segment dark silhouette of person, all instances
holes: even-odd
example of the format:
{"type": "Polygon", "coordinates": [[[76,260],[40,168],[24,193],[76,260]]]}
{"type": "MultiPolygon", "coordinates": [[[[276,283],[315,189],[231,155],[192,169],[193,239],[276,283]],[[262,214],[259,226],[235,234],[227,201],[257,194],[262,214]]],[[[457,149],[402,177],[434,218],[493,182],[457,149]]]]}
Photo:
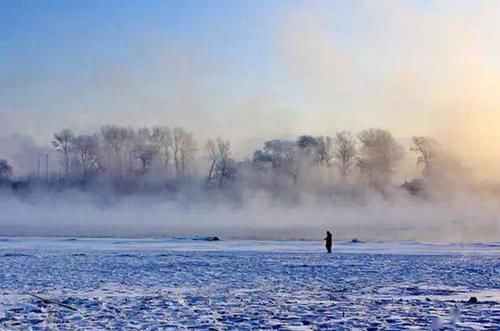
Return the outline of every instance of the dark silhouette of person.
{"type": "Polygon", "coordinates": [[[327,235],[325,239],[324,239],[326,242],[325,246],[327,250],[328,253],[331,253],[332,249],[332,233],[329,231],[327,231],[327,235]]]}

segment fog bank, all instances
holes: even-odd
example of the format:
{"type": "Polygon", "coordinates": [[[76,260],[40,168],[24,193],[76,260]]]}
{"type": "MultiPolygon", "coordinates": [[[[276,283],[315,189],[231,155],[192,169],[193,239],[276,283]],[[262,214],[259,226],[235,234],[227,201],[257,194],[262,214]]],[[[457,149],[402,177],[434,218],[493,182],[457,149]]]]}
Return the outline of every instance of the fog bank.
{"type": "Polygon", "coordinates": [[[435,203],[405,197],[390,201],[373,198],[361,205],[336,206],[312,199],[293,205],[272,202],[266,194],[256,195],[243,205],[204,203],[186,203],[182,201],[165,201],[135,197],[122,198],[103,203],[92,197],[79,193],[72,196],[67,194],[29,202],[3,196],[0,202],[0,236],[44,236],[149,237],[158,238],[175,236],[216,235],[224,239],[234,238],[247,239],[321,239],[326,229],[333,230],[336,240],[357,238],[368,241],[391,241],[404,240],[450,242],[475,242],[498,241],[500,234],[498,219],[500,208],[497,203],[491,200],[475,199],[468,196],[457,197],[453,202],[435,203]]]}

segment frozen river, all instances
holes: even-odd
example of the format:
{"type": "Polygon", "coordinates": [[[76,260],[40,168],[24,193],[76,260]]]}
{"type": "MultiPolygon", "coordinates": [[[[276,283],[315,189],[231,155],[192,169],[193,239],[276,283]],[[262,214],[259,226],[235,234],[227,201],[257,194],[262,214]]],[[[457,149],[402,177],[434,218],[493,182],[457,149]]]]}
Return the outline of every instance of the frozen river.
{"type": "Polygon", "coordinates": [[[163,330],[168,329],[233,330],[274,329],[288,330],[415,329],[496,329],[500,324],[500,244],[355,243],[344,242],[334,245],[334,254],[325,254],[321,241],[222,241],[214,242],[172,239],[158,240],[28,238],[0,238],[0,329],[54,329],[67,330],[112,329],[163,330]],[[478,298],[478,304],[466,303],[473,296],[478,298]]]}

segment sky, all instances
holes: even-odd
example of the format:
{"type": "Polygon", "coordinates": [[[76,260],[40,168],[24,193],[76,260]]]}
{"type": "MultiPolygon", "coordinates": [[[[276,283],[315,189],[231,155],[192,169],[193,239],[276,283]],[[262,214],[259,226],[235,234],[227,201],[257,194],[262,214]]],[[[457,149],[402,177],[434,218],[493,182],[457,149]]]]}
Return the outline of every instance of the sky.
{"type": "MultiPolygon", "coordinates": [[[[1,0],[0,5],[0,141],[8,141],[13,134],[21,133],[32,137],[40,145],[48,145],[55,130],[68,127],[79,133],[89,132],[109,123],[135,126],[158,125],[182,126],[194,132],[200,140],[217,135],[230,139],[236,152],[247,153],[267,139],[275,137],[288,138],[300,134],[331,135],[340,130],[358,131],[371,127],[388,129],[403,142],[415,135],[434,136],[464,159],[480,177],[500,176],[500,99],[497,94],[500,89],[500,3],[495,1],[265,1],[254,0],[158,1],[79,0],[69,1],[1,0]]],[[[0,143],[0,158],[8,150],[0,143]]]]}

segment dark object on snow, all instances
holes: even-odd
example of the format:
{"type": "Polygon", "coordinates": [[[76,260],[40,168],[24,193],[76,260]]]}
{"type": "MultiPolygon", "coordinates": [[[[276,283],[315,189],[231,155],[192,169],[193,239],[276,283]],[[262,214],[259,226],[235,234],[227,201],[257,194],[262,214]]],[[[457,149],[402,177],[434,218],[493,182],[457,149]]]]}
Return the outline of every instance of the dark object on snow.
{"type": "Polygon", "coordinates": [[[328,253],[331,253],[332,247],[332,233],[329,231],[327,231],[327,235],[325,239],[324,240],[326,241],[325,246],[327,250],[328,253]]]}
{"type": "Polygon", "coordinates": [[[466,302],[473,304],[479,303],[478,302],[478,301],[477,297],[472,297],[466,302]]]}
{"type": "Polygon", "coordinates": [[[364,243],[364,242],[356,238],[354,238],[350,241],[353,243],[364,243]]]}
{"type": "Polygon", "coordinates": [[[28,295],[36,298],[41,300],[41,301],[49,304],[53,304],[78,312],[78,310],[77,309],[73,307],[60,302],[45,298],[31,293],[27,293],[28,295]]]}
{"type": "Polygon", "coordinates": [[[209,241],[220,241],[220,238],[216,236],[209,236],[205,237],[196,237],[192,238],[192,240],[209,241]]]}

